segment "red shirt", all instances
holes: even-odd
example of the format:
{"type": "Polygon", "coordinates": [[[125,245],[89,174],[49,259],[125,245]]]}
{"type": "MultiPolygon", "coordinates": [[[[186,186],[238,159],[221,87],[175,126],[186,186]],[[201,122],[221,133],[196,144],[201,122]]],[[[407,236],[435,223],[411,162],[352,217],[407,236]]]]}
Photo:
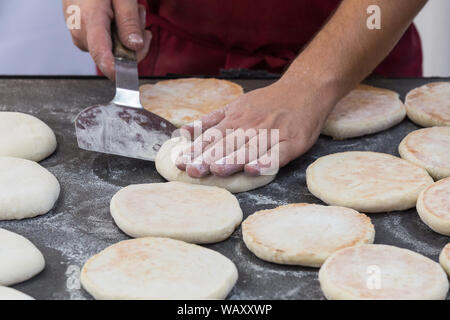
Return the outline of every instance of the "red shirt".
{"type": "MultiPolygon", "coordinates": [[[[265,0],[186,0],[182,1],[172,0],[138,0],[147,7],[147,29],[152,31],[153,37],[148,56],[139,65],[141,75],[164,75],[168,73],[218,75],[221,69],[232,69],[245,68],[280,73],[292,62],[301,50],[320,29],[339,4],[341,0],[287,0],[283,1],[265,0]]],[[[422,75],[422,54],[420,38],[415,27],[411,25],[391,53],[375,70],[373,74],[390,77],[418,77],[422,75]]]]}

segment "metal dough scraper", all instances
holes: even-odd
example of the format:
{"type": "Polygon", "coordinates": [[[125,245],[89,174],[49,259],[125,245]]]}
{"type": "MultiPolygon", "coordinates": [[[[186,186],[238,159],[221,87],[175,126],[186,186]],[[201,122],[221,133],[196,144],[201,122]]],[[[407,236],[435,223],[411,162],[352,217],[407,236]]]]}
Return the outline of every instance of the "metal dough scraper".
{"type": "Polygon", "coordinates": [[[112,25],[112,34],[115,59],[116,77],[116,94],[114,98],[109,104],[92,106],[85,109],[77,116],[75,121],[76,133],[79,147],[86,150],[112,154],[146,160],[154,161],[160,146],[171,137],[176,128],[172,123],[146,110],[141,106],[139,94],[139,81],[136,57],[135,53],[122,45],[119,39],[116,27],[112,25]]]}

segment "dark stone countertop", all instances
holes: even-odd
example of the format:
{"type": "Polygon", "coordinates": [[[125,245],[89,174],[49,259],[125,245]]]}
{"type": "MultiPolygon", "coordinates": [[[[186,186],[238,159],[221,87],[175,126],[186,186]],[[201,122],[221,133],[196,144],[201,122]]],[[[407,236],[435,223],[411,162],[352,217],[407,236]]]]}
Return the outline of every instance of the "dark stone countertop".
{"type": "MultiPolygon", "coordinates": [[[[77,146],[73,122],[76,115],[85,107],[110,101],[114,93],[113,83],[97,78],[27,78],[7,77],[0,79],[0,111],[17,111],[32,114],[43,120],[56,132],[58,148],[54,155],[40,163],[57,177],[62,187],[60,197],[54,209],[46,215],[21,221],[0,221],[0,227],[20,234],[31,240],[44,254],[47,266],[42,273],[32,279],[14,287],[38,299],[92,299],[87,292],[77,286],[78,272],[88,258],[109,246],[128,237],[116,227],[109,213],[110,198],[121,188],[133,183],[151,183],[164,181],[156,172],[154,163],[80,150],[77,146]]],[[[237,195],[245,217],[256,211],[290,203],[303,202],[322,203],[306,189],[305,168],[317,158],[331,153],[354,150],[384,152],[398,156],[397,146],[405,135],[419,127],[406,119],[402,123],[386,131],[360,138],[338,141],[322,136],[310,151],[281,170],[274,182],[262,188],[237,195]]],[[[220,252],[234,261],[239,271],[239,280],[228,298],[233,299],[324,299],[318,280],[318,269],[272,264],[260,260],[247,250],[242,240],[241,230],[239,228],[227,241],[207,246],[220,252]]],[[[415,209],[401,212],[369,214],[376,228],[376,243],[390,244],[410,249],[437,261],[439,253],[450,238],[433,232],[420,220],[415,209]]],[[[400,93],[402,99],[409,90],[428,82],[448,80],[431,78],[427,79],[372,79],[365,83],[394,90],[400,93]]],[[[248,91],[266,85],[274,80],[254,79],[234,80],[248,91]]],[[[151,82],[155,79],[143,79],[142,82],[151,82]]]]}

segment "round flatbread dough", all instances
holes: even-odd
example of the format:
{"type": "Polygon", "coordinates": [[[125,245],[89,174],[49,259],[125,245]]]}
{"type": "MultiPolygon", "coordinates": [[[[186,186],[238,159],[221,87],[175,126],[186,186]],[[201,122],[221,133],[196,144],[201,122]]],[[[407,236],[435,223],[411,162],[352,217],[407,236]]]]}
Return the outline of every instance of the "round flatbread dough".
{"type": "Polygon", "coordinates": [[[106,249],[90,259],[84,266],[81,273],[81,282],[84,288],[95,298],[99,300],[142,300],[165,299],[190,300],[197,299],[224,299],[232,289],[238,278],[238,272],[233,262],[218,252],[195,245],[172,239],[147,237],[120,242],[106,249]]]}
{"type": "Polygon", "coordinates": [[[238,200],[228,191],[222,188],[189,184],[178,182],[132,185],[124,188],[114,195],[111,201],[111,214],[119,228],[132,237],[138,238],[151,236],[156,237],[165,237],[193,243],[212,243],[222,241],[228,238],[241,223],[243,216],[238,200]]]}
{"type": "Polygon", "coordinates": [[[144,85],[140,87],[141,102],[144,108],[168,120],[179,127],[199,119],[203,116],[228,104],[243,94],[243,90],[241,86],[227,80],[211,79],[189,78],[187,79],[182,79],[161,81],[153,85],[151,84],[144,85]]]}
{"type": "Polygon", "coordinates": [[[202,178],[191,178],[185,171],[179,170],[175,164],[177,158],[180,153],[190,146],[190,141],[179,137],[167,141],[162,145],[156,157],[155,164],[157,170],[159,174],[169,181],[178,181],[187,183],[221,187],[224,188],[233,193],[244,192],[258,188],[268,184],[274,180],[277,175],[272,175],[250,176],[242,172],[228,177],[221,177],[212,175],[202,178]]]}
{"type": "Polygon", "coordinates": [[[44,214],[51,210],[59,196],[60,190],[60,186],[56,178],[47,170],[35,162],[23,159],[7,157],[0,157],[0,220],[9,220],[29,218],[44,214]]]}
{"type": "Polygon", "coordinates": [[[443,249],[440,255],[439,260],[439,261],[441,265],[449,276],[450,276],[450,243],[448,243],[443,249]]]}
{"type": "Polygon", "coordinates": [[[4,229],[0,229],[0,285],[5,286],[13,285],[29,279],[33,277],[44,269],[45,265],[45,261],[41,252],[28,240],[22,236],[4,229]]]}
{"type": "Polygon", "coordinates": [[[412,90],[406,96],[405,102],[408,118],[417,124],[425,127],[440,126],[450,126],[450,82],[433,82],[412,90]]]}
{"type": "Polygon", "coordinates": [[[3,300],[34,300],[33,298],[17,290],[11,288],[5,287],[0,286],[0,301],[3,300]]]}
{"type": "Polygon", "coordinates": [[[320,267],[330,255],[341,248],[366,243],[373,243],[375,231],[369,217],[349,208],[300,203],[278,207],[274,209],[259,211],[248,217],[244,222],[242,226],[243,239],[248,249],[261,259],[275,263],[308,266],[313,267],[320,267]]]}
{"type": "Polygon", "coordinates": [[[450,127],[433,127],[418,130],[411,132],[403,139],[399,146],[399,152],[402,158],[426,169],[431,176],[436,180],[438,180],[446,177],[450,177],[450,127]]]}
{"type": "Polygon", "coordinates": [[[447,277],[439,264],[428,258],[412,251],[388,245],[374,244],[367,244],[342,249],[333,254],[323,265],[319,272],[319,279],[322,290],[327,299],[332,300],[440,300],[445,300],[449,286],[447,277]]]}
{"type": "Polygon", "coordinates": [[[393,91],[374,87],[366,85],[360,85],[353,90],[338,103],[328,117],[326,123],[322,129],[322,133],[335,139],[340,140],[376,133],[387,129],[401,122],[404,118],[406,114],[406,110],[397,93],[393,91]]]}
{"type": "Polygon", "coordinates": [[[0,156],[16,157],[36,161],[40,161],[46,158],[55,151],[57,144],[56,138],[54,133],[50,127],[36,117],[26,114],[14,112],[0,112],[0,156]]]}
{"type": "Polygon", "coordinates": [[[450,236],[450,177],[434,183],[423,190],[419,195],[416,207],[421,220],[433,230],[438,233],[445,235],[450,236]]]}
{"type": "Polygon", "coordinates": [[[425,187],[434,182],[425,170],[409,162],[391,155],[382,153],[353,151],[333,154],[319,158],[307,168],[307,186],[310,192],[327,204],[352,208],[360,212],[374,213],[404,210],[415,207],[418,195],[425,187]]]}

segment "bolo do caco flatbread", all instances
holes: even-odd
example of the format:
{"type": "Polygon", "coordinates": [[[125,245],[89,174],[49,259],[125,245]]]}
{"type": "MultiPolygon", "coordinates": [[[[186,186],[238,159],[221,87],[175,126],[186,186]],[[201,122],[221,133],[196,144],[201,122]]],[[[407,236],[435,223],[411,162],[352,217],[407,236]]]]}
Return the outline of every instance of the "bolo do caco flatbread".
{"type": "Polygon", "coordinates": [[[237,84],[230,81],[211,78],[209,79],[190,78],[186,79],[181,79],[161,81],[155,84],[147,84],[140,87],[141,104],[145,109],[158,115],[168,120],[178,127],[185,125],[199,119],[203,116],[223,107],[239,97],[243,94],[243,88],[237,84]]]}
{"type": "Polygon", "coordinates": [[[322,130],[322,134],[330,136],[337,140],[341,140],[376,133],[387,129],[401,122],[407,113],[404,105],[399,98],[399,94],[393,91],[366,85],[359,85],[341,100],[335,107],[328,117],[322,130]]]}
{"type": "Polygon", "coordinates": [[[112,217],[121,230],[135,238],[148,236],[161,237],[166,237],[199,244],[219,242],[228,238],[241,223],[243,215],[238,201],[234,195],[222,188],[177,182],[168,182],[166,183],[159,183],[131,185],[120,190],[112,199],[110,208],[112,217]]]}
{"type": "Polygon", "coordinates": [[[442,126],[450,126],[450,82],[433,82],[414,89],[409,92],[406,97],[405,102],[408,118],[415,123],[423,127],[442,126]]]}
{"type": "Polygon", "coordinates": [[[215,299],[224,299],[234,286],[238,278],[238,271],[233,262],[218,252],[199,246],[181,241],[165,238],[146,237],[137,239],[122,241],[107,248],[88,260],[83,267],[81,273],[81,282],[84,288],[97,300],[165,300],[169,299],[180,300],[215,299]]]}
{"type": "Polygon", "coordinates": [[[420,192],[434,181],[424,169],[407,161],[388,154],[373,152],[351,151],[328,155],[318,159],[307,168],[307,187],[311,193],[329,205],[348,207],[364,213],[387,212],[405,210],[414,207],[420,192]]]}

